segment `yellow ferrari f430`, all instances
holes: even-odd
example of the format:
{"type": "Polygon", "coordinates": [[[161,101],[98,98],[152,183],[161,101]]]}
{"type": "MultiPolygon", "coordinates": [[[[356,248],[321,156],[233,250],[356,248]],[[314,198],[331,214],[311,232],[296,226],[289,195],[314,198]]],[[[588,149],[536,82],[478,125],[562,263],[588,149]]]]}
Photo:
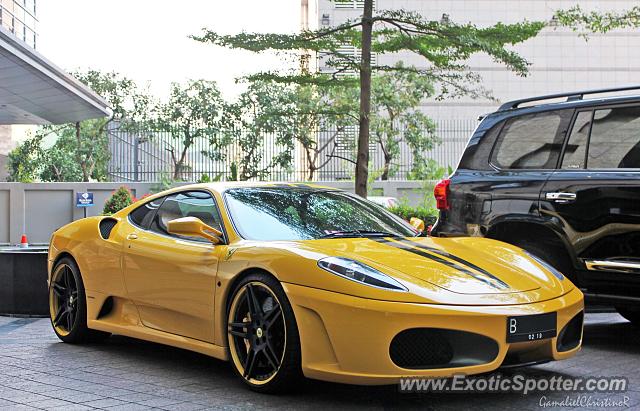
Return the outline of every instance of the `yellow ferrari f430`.
{"type": "Polygon", "coordinates": [[[584,303],[582,293],[568,279],[542,259],[513,246],[485,238],[430,238],[376,204],[340,190],[304,184],[221,183],[184,186],[153,195],[112,215],[87,218],[66,225],[53,233],[49,253],[49,291],[51,323],[60,340],[72,343],[103,338],[113,333],[175,346],[229,361],[239,377],[254,390],[272,393],[292,386],[301,377],[355,384],[393,384],[403,377],[442,377],[489,372],[500,367],[524,365],[572,357],[581,347],[584,303]]]}

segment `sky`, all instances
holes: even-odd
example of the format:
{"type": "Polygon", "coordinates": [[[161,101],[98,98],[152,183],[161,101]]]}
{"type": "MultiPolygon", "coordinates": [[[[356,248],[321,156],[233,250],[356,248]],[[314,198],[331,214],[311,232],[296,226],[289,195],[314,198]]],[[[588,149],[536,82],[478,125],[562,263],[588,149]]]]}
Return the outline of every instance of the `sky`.
{"type": "Polygon", "coordinates": [[[106,71],[116,71],[143,85],[148,84],[150,92],[160,98],[166,97],[171,82],[192,79],[216,80],[225,97],[233,97],[242,91],[243,86],[235,84],[234,78],[254,72],[277,68],[283,65],[276,56],[226,49],[188,39],[188,35],[200,33],[203,26],[221,33],[231,34],[243,31],[292,33],[300,29],[300,0],[182,0],[178,1],[146,0],[42,0],[38,3],[38,51],[58,66],[68,71],[91,68],[106,71]]]}

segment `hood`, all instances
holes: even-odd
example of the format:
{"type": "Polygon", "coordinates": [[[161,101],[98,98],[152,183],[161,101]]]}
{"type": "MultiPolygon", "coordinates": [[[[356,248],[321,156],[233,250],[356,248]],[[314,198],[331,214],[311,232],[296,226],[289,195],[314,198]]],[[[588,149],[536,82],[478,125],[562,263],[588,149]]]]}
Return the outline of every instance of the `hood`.
{"type": "Polygon", "coordinates": [[[508,244],[484,238],[360,238],[312,240],[296,242],[299,247],[321,255],[345,257],[362,262],[387,274],[406,284],[412,293],[420,294],[420,288],[439,289],[445,300],[465,304],[502,304],[529,303],[557,297],[568,293],[574,287],[568,280],[559,278],[530,257],[522,250],[508,244]]]}

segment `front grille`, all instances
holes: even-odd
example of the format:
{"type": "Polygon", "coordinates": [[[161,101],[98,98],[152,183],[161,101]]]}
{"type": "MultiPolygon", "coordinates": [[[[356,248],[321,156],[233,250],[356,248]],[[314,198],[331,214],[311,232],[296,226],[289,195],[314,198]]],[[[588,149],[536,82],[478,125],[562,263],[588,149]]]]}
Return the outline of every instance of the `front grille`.
{"type": "Polygon", "coordinates": [[[103,239],[108,239],[110,235],[112,230],[115,226],[117,224],[118,220],[111,218],[105,218],[101,220],[99,224],[99,228],[100,234],[103,239]]]}
{"type": "Polygon", "coordinates": [[[394,337],[390,345],[389,353],[392,360],[398,367],[409,369],[428,369],[462,367],[487,363],[493,361],[498,355],[498,344],[491,338],[470,332],[433,328],[415,328],[402,331],[394,337]]]}
{"type": "Polygon", "coordinates": [[[449,363],[453,357],[453,349],[445,337],[440,330],[436,329],[419,328],[406,330],[397,335],[392,341],[390,349],[390,355],[394,363],[400,367],[413,369],[428,368],[445,365],[449,363]]]}
{"type": "Polygon", "coordinates": [[[581,311],[569,321],[561,331],[557,339],[557,349],[559,352],[568,351],[577,347],[580,343],[582,336],[584,313],[581,311]]]}

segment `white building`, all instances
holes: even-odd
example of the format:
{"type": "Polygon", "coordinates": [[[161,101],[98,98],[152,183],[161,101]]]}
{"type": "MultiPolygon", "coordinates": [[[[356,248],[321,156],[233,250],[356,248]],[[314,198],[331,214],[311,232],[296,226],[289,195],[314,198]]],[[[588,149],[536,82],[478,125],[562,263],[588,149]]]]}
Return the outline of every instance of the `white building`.
{"type": "MultiPolygon", "coordinates": [[[[476,118],[480,115],[495,110],[502,102],[523,97],[568,91],[640,83],[640,53],[634,52],[640,49],[640,30],[618,30],[605,34],[591,34],[588,41],[568,29],[547,27],[538,36],[515,47],[517,51],[531,63],[530,74],[523,79],[504,67],[491,61],[486,55],[474,55],[469,62],[470,68],[484,78],[483,86],[492,92],[498,102],[465,98],[423,102],[423,110],[439,123],[455,120],[462,121],[476,118]]],[[[399,9],[417,11],[430,20],[439,20],[444,16],[454,22],[472,22],[481,26],[489,26],[498,22],[511,23],[525,21],[550,21],[556,10],[569,8],[579,3],[583,10],[616,11],[627,10],[638,5],[638,1],[628,0],[474,0],[375,0],[375,8],[380,10],[399,9]]],[[[303,12],[307,9],[309,29],[334,26],[361,15],[364,1],[360,0],[342,0],[338,1],[318,0],[302,0],[303,12]]],[[[411,52],[375,56],[380,64],[392,65],[401,60],[410,65],[425,67],[427,60],[411,52]]]]}

